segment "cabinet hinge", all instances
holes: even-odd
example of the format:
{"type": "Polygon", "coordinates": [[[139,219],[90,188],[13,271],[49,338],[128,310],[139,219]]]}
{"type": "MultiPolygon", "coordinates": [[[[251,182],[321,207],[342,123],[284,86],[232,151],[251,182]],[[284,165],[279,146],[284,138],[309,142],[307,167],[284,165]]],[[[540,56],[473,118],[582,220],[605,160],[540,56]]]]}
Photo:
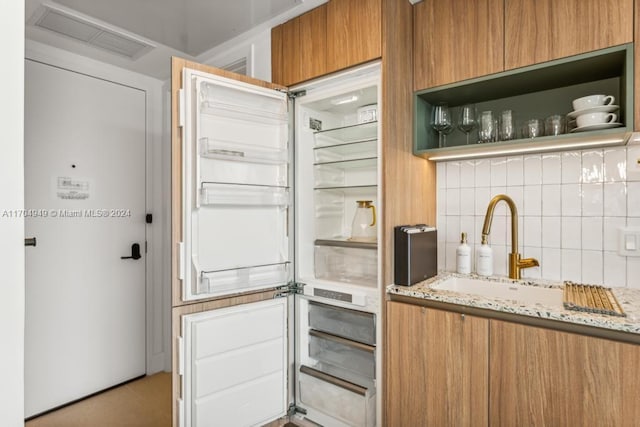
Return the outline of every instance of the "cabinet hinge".
{"type": "Polygon", "coordinates": [[[178,359],[177,363],[178,369],[178,375],[183,376],[184,374],[184,364],[185,360],[184,353],[184,341],[182,337],[178,337],[177,339],[178,353],[177,355],[178,359]]]}
{"type": "Polygon", "coordinates": [[[304,283],[290,282],[288,284],[277,288],[277,292],[274,296],[274,298],[286,297],[290,295],[299,294],[303,294],[303,289],[305,285],[304,283]]]}
{"type": "Polygon", "coordinates": [[[185,270],[184,265],[184,243],[182,242],[178,242],[178,249],[177,247],[178,255],[178,279],[180,280],[184,280],[184,274],[185,270]]]}
{"type": "Polygon", "coordinates": [[[292,91],[287,92],[287,95],[289,99],[293,99],[304,96],[307,94],[306,90],[299,90],[301,91],[290,92],[292,91]]]}
{"type": "Polygon", "coordinates": [[[301,414],[305,415],[307,414],[307,410],[301,407],[296,405],[295,403],[290,403],[290,404],[287,411],[287,416],[291,417],[292,416],[296,414],[301,414]]]}

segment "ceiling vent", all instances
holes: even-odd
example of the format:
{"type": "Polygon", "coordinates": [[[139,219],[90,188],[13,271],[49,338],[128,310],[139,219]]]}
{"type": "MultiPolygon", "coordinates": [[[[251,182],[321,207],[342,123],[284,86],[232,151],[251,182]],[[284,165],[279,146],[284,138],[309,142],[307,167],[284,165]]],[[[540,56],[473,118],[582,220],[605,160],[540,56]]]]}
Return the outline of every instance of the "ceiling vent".
{"type": "Polygon", "coordinates": [[[36,11],[28,23],[36,27],[42,28],[108,51],[134,60],[156,47],[147,41],[126,33],[119,29],[104,24],[71,10],[54,5],[45,3],[36,11]]]}

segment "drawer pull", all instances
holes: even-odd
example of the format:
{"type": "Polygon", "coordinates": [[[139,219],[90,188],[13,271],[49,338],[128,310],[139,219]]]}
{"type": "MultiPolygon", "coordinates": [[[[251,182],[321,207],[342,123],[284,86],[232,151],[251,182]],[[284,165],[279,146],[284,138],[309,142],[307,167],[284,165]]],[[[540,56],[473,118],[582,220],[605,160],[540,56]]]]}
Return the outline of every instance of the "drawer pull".
{"type": "Polygon", "coordinates": [[[359,349],[367,352],[374,353],[375,351],[375,347],[370,345],[365,344],[355,341],[336,336],[328,333],[318,331],[311,329],[309,331],[309,335],[342,344],[350,347],[359,349]]]}
{"type": "Polygon", "coordinates": [[[329,383],[336,386],[347,390],[362,396],[366,396],[367,389],[363,387],[358,385],[334,376],[306,366],[300,366],[300,372],[304,373],[310,376],[329,383]]]}

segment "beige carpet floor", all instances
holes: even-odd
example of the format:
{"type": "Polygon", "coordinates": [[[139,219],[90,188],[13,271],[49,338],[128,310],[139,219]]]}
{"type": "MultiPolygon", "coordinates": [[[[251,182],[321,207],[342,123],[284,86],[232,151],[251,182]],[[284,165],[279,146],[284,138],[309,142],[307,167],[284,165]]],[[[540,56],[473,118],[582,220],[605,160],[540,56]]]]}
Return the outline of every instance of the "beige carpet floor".
{"type": "Polygon", "coordinates": [[[171,374],[163,372],[142,378],[83,400],[74,404],[33,419],[26,423],[25,427],[171,427],[171,374]]]}

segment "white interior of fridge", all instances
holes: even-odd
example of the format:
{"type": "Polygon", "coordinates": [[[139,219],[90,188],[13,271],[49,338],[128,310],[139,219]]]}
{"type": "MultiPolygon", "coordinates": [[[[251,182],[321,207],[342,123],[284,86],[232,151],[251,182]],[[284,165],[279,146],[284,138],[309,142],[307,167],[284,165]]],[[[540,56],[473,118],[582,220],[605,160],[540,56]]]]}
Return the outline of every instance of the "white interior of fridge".
{"type": "Polygon", "coordinates": [[[185,70],[185,117],[191,122],[183,128],[183,208],[185,241],[183,259],[184,299],[193,299],[230,294],[285,284],[291,279],[289,228],[292,200],[289,187],[289,140],[288,99],[285,93],[191,70],[185,70]]]}

